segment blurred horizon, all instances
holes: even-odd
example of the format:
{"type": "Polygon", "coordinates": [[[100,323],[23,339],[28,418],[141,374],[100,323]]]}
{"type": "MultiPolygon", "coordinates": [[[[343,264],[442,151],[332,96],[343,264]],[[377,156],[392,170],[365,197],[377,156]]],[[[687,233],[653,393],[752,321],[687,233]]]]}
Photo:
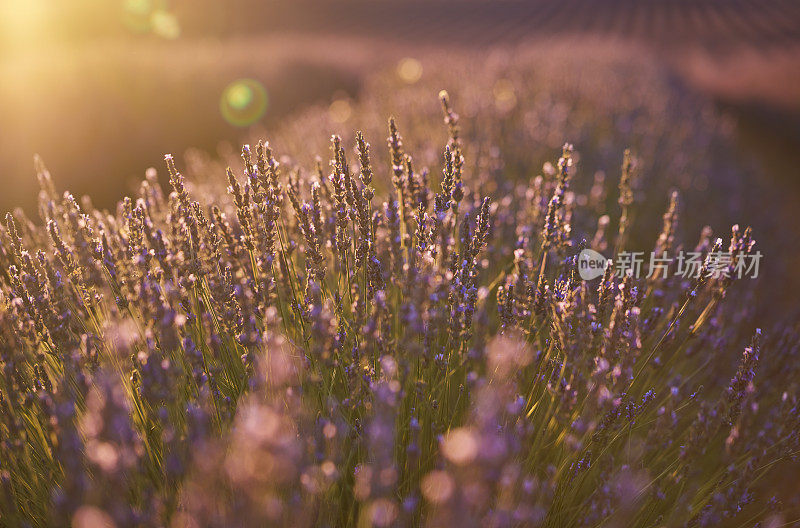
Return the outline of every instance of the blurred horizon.
{"type": "MultiPolygon", "coordinates": [[[[356,98],[368,73],[393,69],[405,58],[422,60],[433,50],[458,50],[468,54],[494,49],[596,39],[636,50],[740,120],[744,149],[780,173],[795,164],[800,137],[800,4],[786,0],[698,0],[666,0],[644,3],[631,0],[571,0],[557,4],[543,0],[406,0],[402,2],[355,0],[277,1],[235,0],[227,2],[176,0],[75,0],[67,4],[48,0],[6,0],[0,8],[0,115],[0,180],[7,188],[0,201],[2,211],[19,206],[33,213],[37,191],[32,158],[39,153],[61,189],[69,189],[78,196],[89,193],[98,206],[109,207],[126,194],[151,165],[159,169],[164,152],[182,156],[190,147],[214,154],[221,143],[238,143],[253,125],[268,131],[290,115],[314,104],[330,105],[356,98]]],[[[797,187],[797,182],[788,176],[786,185],[797,187]]]]}

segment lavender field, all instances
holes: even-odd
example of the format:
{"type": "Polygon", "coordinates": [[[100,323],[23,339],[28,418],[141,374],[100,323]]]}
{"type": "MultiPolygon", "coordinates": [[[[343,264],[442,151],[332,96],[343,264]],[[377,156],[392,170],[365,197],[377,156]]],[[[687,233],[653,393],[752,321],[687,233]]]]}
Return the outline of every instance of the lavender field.
{"type": "Polygon", "coordinates": [[[772,0],[756,10],[750,2],[569,2],[557,8],[544,2],[482,1],[297,3],[78,2],[70,6],[14,0],[4,7],[0,57],[0,178],[5,188],[0,240],[0,527],[38,527],[487,526],[498,527],[800,527],[800,326],[798,320],[800,237],[796,229],[796,53],[800,15],[792,3],[772,0]]]}

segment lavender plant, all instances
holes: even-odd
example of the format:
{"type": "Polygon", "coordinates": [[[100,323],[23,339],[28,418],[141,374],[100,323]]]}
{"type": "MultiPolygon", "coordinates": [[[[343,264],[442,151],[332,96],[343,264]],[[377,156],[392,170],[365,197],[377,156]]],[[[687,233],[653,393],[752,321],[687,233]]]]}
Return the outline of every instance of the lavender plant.
{"type": "MultiPolygon", "coordinates": [[[[394,118],[386,129],[388,164],[376,164],[366,134],[356,133],[354,145],[333,135],[327,159],[310,171],[288,158],[278,159],[268,143],[242,147],[240,167],[226,170],[227,196],[215,185],[194,186],[167,155],[168,192],[150,171],[135,197],[125,198],[112,213],[57,192],[44,165],[39,163],[40,223],[15,211],[0,230],[0,512],[1,526],[444,526],[659,526],[786,525],[798,506],[776,485],[800,450],[795,329],[785,328],[766,336],[754,329],[742,297],[748,281],[707,273],[713,255],[744,256],[754,251],[753,234],[734,225],[728,244],[704,227],[696,248],[705,258],[698,280],[654,273],[647,279],[613,275],[611,265],[598,281],[580,280],[576,255],[583,247],[628,248],[637,205],[631,187],[636,177],[635,153],[619,160],[618,181],[591,178],[571,144],[535,178],[507,178],[484,159],[468,159],[478,143],[464,130],[447,92],[440,94],[447,134],[437,165],[418,169],[394,118]]],[[[659,254],[678,248],[679,201],[676,194],[666,203],[662,233],[652,233],[651,245],[659,254]]]]}

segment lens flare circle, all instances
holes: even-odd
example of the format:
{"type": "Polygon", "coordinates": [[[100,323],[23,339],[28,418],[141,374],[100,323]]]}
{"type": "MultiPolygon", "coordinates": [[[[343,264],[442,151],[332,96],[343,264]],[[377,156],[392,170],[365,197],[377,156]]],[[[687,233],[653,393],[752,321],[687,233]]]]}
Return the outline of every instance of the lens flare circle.
{"type": "Polygon", "coordinates": [[[220,110],[223,117],[229,124],[240,127],[252,125],[262,118],[266,111],[268,104],[268,96],[266,90],[261,83],[253,79],[244,78],[234,81],[225,88],[222,94],[220,104],[220,110]]]}

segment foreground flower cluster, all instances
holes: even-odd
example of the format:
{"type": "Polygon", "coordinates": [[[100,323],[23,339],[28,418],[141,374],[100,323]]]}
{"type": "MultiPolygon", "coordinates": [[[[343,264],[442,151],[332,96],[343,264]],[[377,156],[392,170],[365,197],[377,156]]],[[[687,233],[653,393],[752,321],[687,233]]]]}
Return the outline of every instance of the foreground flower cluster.
{"type": "MultiPolygon", "coordinates": [[[[585,193],[572,184],[586,172],[569,143],[530,181],[498,180],[496,171],[464,156],[477,149],[460,136],[460,121],[445,92],[440,95],[448,138],[434,171],[417,166],[393,119],[387,130],[388,167],[374,165],[370,145],[360,132],[352,145],[332,136],[329,159],[310,172],[288,160],[278,160],[266,142],[242,148],[242,169],[227,171],[228,195],[192,188],[168,155],[169,194],[162,189],[154,171],[111,215],[56,191],[45,167],[39,165],[41,224],[11,213],[0,232],[0,526],[396,526],[718,526],[725,522],[786,523],[782,503],[767,483],[798,453],[800,422],[795,384],[788,381],[798,364],[791,331],[768,341],[785,353],[784,369],[770,367],[769,387],[757,389],[760,354],[773,354],[760,330],[744,340],[748,309],[725,302],[749,284],[732,273],[689,278],[653,273],[645,279],[615,277],[612,262],[599,280],[582,281],[575,256],[584,248],[627,250],[636,204],[637,157],[627,151],[615,181],[597,178],[585,193]]],[[[663,227],[646,249],[669,255],[684,247],[705,255],[728,253],[732,262],[755,251],[751,231],[734,226],[723,241],[706,228],[690,246],[678,240],[679,195],[664,198],[663,227]]]]}

